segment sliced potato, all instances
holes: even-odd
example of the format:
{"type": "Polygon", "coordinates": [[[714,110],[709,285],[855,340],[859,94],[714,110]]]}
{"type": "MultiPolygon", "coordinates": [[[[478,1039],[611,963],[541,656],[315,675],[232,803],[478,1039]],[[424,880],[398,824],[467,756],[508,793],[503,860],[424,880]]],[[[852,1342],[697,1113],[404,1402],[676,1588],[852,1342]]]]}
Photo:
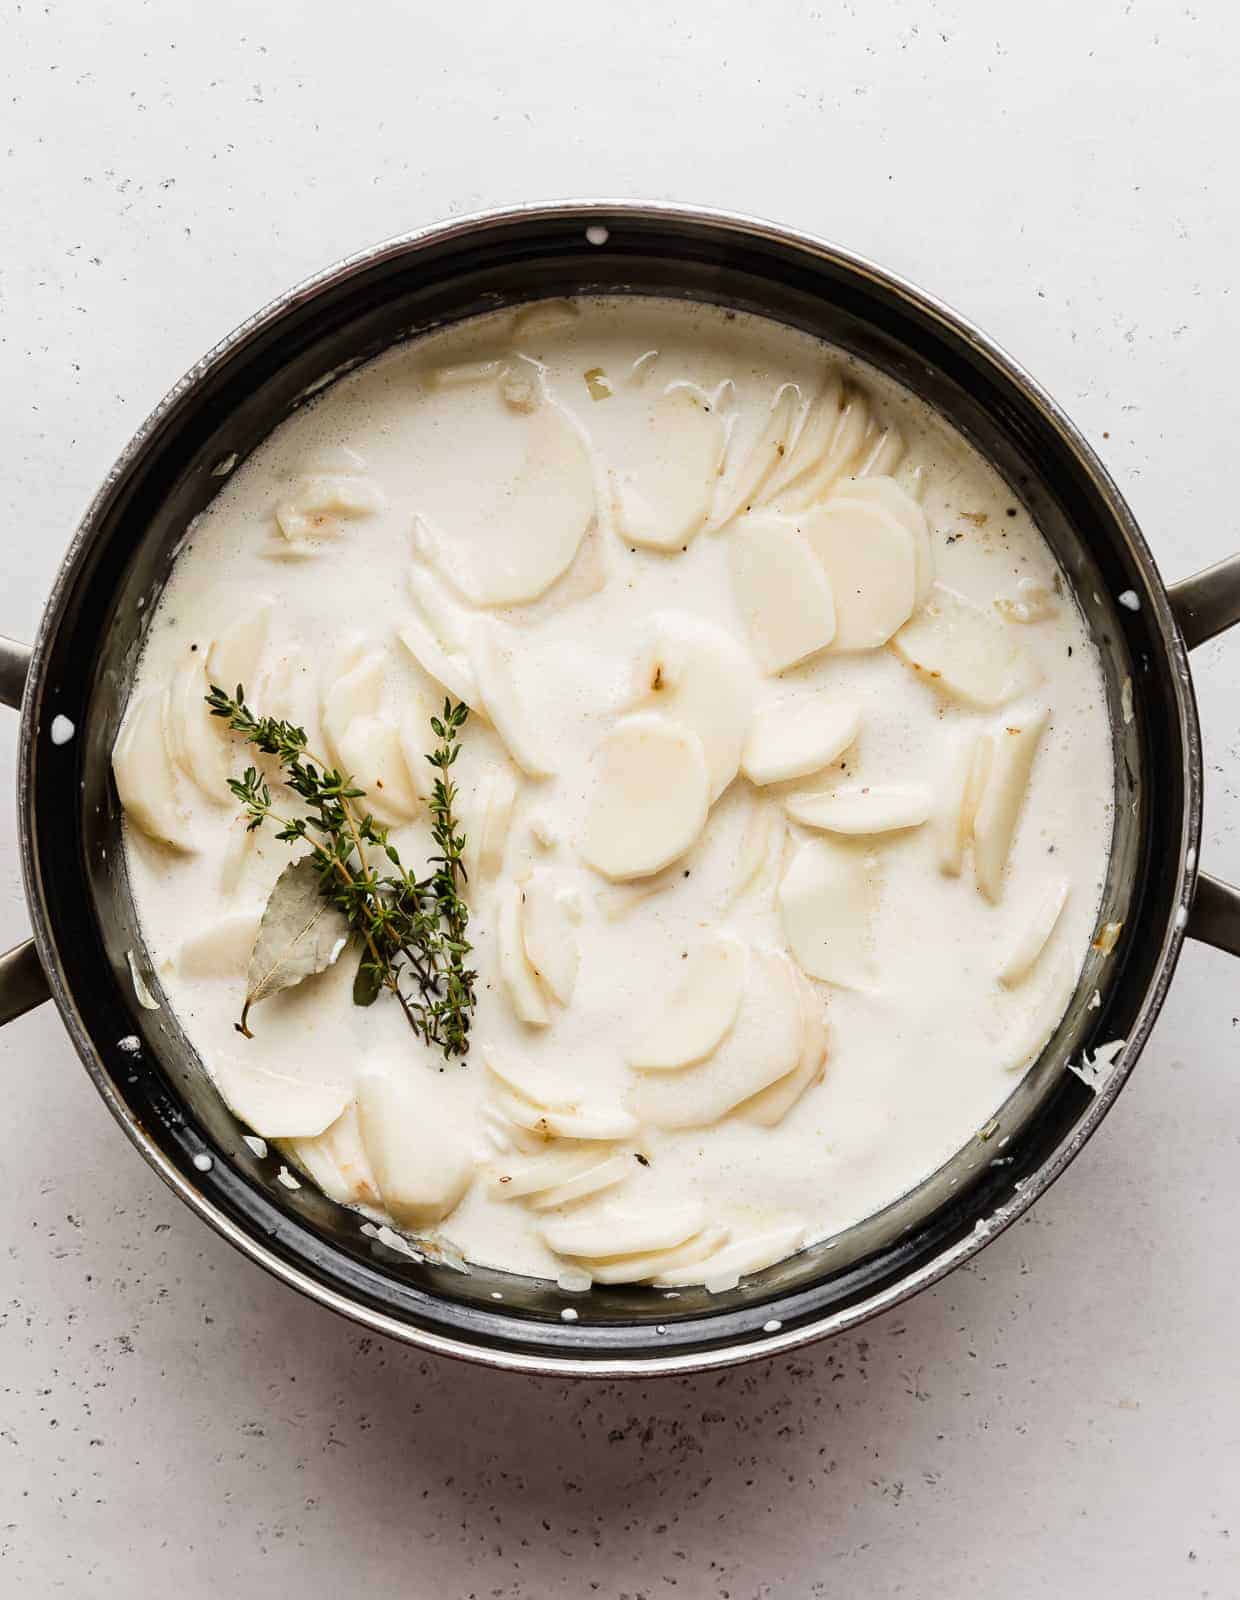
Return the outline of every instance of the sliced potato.
{"type": "Polygon", "coordinates": [[[672,887],[683,878],[682,869],[673,866],[645,879],[609,885],[596,893],[595,901],[606,921],[613,922],[624,919],[646,901],[672,887]]]}
{"type": "Polygon", "coordinates": [[[742,756],[742,769],[751,782],[759,786],[790,781],[817,772],[836,761],[858,736],[861,714],[858,704],[826,698],[802,696],[759,709],[742,756]]]}
{"type": "Polygon", "coordinates": [[[554,760],[546,748],[518,677],[513,654],[497,624],[480,621],[471,634],[469,645],[469,661],[485,713],[516,764],[531,778],[547,777],[555,771],[554,760]]]}
{"type": "Polygon", "coordinates": [[[764,486],[764,501],[769,504],[790,491],[799,491],[805,481],[826,457],[838,428],[844,402],[843,388],[837,373],[828,370],[816,392],[803,410],[800,426],[795,432],[789,449],[774,470],[764,486]]]}
{"type": "Polygon", "coordinates": [[[422,797],[414,780],[415,773],[422,777],[419,764],[422,719],[411,719],[406,725],[409,735],[420,742],[412,746],[385,715],[357,716],[342,730],[337,731],[332,741],[342,768],[365,793],[365,803],[383,822],[398,823],[410,820],[420,814],[422,797]]]}
{"type": "Polygon", "coordinates": [[[933,803],[932,793],[926,785],[854,785],[816,794],[795,793],[786,799],[787,815],[804,826],[846,835],[871,835],[918,827],[928,819],[933,803]]]}
{"type": "Polygon", "coordinates": [[[477,710],[481,703],[479,688],[466,655],[448,655],[420,617],[411,617],[398,631],[399,640],[419,668],[452,698],[469,706],[471,710],[477,710]]]}
{"type": "Polygon", "coordinates": [[[694,731],[701,741],[709,774],[711,802],[718,798],[736,775],[750,726],[754,692],[754,673],[744,652],[723,628],[684,613],[664,612],[651,619],[651,642],[639,660],[633,705],[638,709],[656,711],[694,731]]]}
{"type": "Polygon", "coordinates": [[[577,1146],[562,1150],[550,1149],[531,1157],[511,1159],[496,1165],[488,1185],[488,1192],[496,1199],[507,1201],[537,1196],[560,1187],[578,1177],[597,1168],[610,1154],[609,1147],[577,1146]]]}
{"type": "Polygon", "coordinates": [[[362,1142],[356,1102],[351,1101],[338,1118],[318,1136],[282,1140],[282,1147],[288,1155],[328,1197],[341,1204],[378,1206],[382,1200],[362,1142]]]}
{"type": "Polygon", "coordinates": [[[570,1111],[577,1106],[579,1097],[575,1094],[558,1087],[554,1079],[528,1061],[518,1061],[485,1045],[482,1050],[483,1059],[489,1073],[503,1086],[535,1108],[543,1110],[570,1111]]]}
{"type": "Polygon", "coordinates": [[[176,961],[176,967],[184,976],[201,977],[240,976],[244,973],[257,936],[261,912],[249,911],[230,915],[188,937],[181,945],[176,961]]]}
{"type": "Polygon", "coordinates": [[[463,480],[450,524],[434,542],[434,558],[443,577],[476,606],[505,607],[536,601],[571,565],[596,516],[594,474],[589,449],[573,420],[543,392],[523,399],[519,407],[508,404],[497,387],[493,402],[499,423],[517,443],[517,465],[498,479],[463,480]]]}
{"type": "Polygon", "coordinates": [[[708,1126],[796,1068],[803,1048],[800,998],[792,966],[781,953],[754,950],[749,963],[749,978],[736,1022],[707,1061],[675,1071],[644,1072],[634,1100],[640,1119],[657,1127],[671,1129],[708,1126]]]}
{"type": "Polygon", "coordinates": [[[716,499],[711,521],[716,528],[723,528],[736,517],[760,502],[761,492],[774,471],[787,454],[792,434],[800,415],[802,404],[800,390],[795,384],[785,383],[778,388],[771,402],[765,423],[757,437],[735,469],[727,471],[716,499]]]}
{"type": "Polygon", "coordinates": [[[235,896],[255,856],[256,833],[249,829],[244,818],[239,816],[230,827],[221,862],[220,877],[220,887],[225,896],[231,898],[235,896]]]}
{"type": "Polygon", "coordinates": [[[735,1022],[748,976],[749,952],[745,944],[728,936],[718,936],[692,947],[683,965],[681,980],[650,1023],[644,1026],[629,1052],[629,1064],[641,1070],[672,1070],[706,1059],[718,1046],[735,1022]]]}
{"type": "MultiPolygon", "coordinates": [[[[473,620],[465,615],[460,605],[451,598],[438,578],[419,561],[415,561],[408,571],[408,584],[411,597],[419,614],[444,652],[453,657],[466,655],[473,620]]],[[[417,539],[430,545],[432,559],[435,545],[434,536],[423,521],[417,523],[417,539]]]]}
{"type": "Polygon", "coordinates": [[[605,1260],[674,1247],[700,1232],[706,1223],[705,1207],[699,1202],[687,1202],[679,1205],[626,1212],[610,1208],[590,1218],[549,1221],[540,1229],[545,1244],[557,1255],[605,1260]]]}
{"type": "Polygon", "coordinates": [[[277,504],[274,515],[279,531],[289,543],[302,544],[320,538],[337,536],[343,522],[375,514],[384,508],[386,500],[378,486],[366,478],[358,475],[316,473],[303,476],[295,482],[288,496],[277,504]]]}
{"type": "Polygon", "coordinates": [[[1075,990],[1077,974],[1076,958],[1065,951],[1060,954],[1052,965],[1031,1008],[1016,1022],[999,1048],[1000,1064],[1009,1072],[1024,1071],[1036,1061],[1066,1012],[1075,990]]]}
{"type": "Polygon", "coordinates": [[[232,769],[231,754],[224,720],[213,716],[206,702],[208,683],[200,658],[196,657],[182,664],[173,678],[165,708],[165,731],[171,757],[208,800],[225,805],[233,804],[227,785],[232,769]]]}
{"type": "Polygon", "coordinates": [[[940,690],[973,709],[995,709],[1036,686],[1041,672],[1013,634],[999,619],[941,583],[934,583],[928,602],[896,633],[891,645],[901,659],[940,690]]]}
{"type": "Polygon", "coordinates": [[[499,966],[502,979],[515,1013],[519,1020],[531,1026],[546,1027],[551,1022],[550,1013],[537,977],[526,956],[521,921],[521,890],[517,884],[509,882],[502,886],[496,930],[499,966]]]}
{"type": "Polygon", "coordinates": [[[801,1003],[802,1034],[801,1055],[794,1070],[736,1108],[735,1114],[760,1126],[774,1126],[781,1122],[806,1091],[822,1078],[828,1054],[828,1033],[821,999],[807,980],[798,975],[798,987],[801,1003]]]}
{"type": "Polygon", "coordinates": [[[514,1095],[501,1092],[495,1096],[495,1102],[501,1112],[514,1126],[528,1130],[544,1140],[560,1139],[592,1142],[609,1141],[629,1138],[637,1132],[639,1125],[636,1118],[619,1105],[578,1105],[568,1110],[544,1110],[514,1095]]]}
{"type": "MultiPolygon", "coordinates": [[[[260,711],[305,730],[310,749],[323,749],[326,742],[321,730],[319,697],[316,671],[308,661],[292,659],[291,653],[277,657],[260,676],[254,698],[260,711]]],[[[264,758],[270,765],[274,758],[264,758]]]]}
{"type": "Polygon", "coordinates": [[[626,469],[614,475],[615,510],[619,535],[631,544],[666,552],[680,551],[700,532],[709,511],[723,452],[724,428],[717,409],[691,386],[673,385],[651,402],[641,432],[626,444],[626,469]]]}
{"type": "Polygon", "coordinates": [[[341,758],[336,742],[356,719],[379,712],[383,683],[381,652],[367,648],[364,641],[354,640],[338,652],[330,682],[323,696],[321,719],[329,755],[339,762],[341,758]]]}
{"type": "Polygon", "coordinates": [[[811,468],[777,495],[782,509],[797,511],[824,501],[836,480],[853,468],[869,434],[871,424],[868,403],[858,391],[843,389],[840,394],[835,423],[828,444],[811,468]]]}
{"type": "Polygon", "coordinates": [[[993,757],[994,742],[991,736],[969,732],[961,743],[939,811],[937,822],[940,870],[947,876],[957,877],[962,869],[965,849],[971,837],[975,818],[993,757]]]}
{"type": "Polygon", "coordinates": [[[691,1266],[716,1254],[727,1241],[730,1231],[724,1226],[709,1226],[683,1243],[669,1249],[613,1258],[609,1260],[587,1258],[583,1263],[595,1283],[608,1284],[646,1282],[661,1274],[691,1266]]]}
{"type": "Polygon", "coordinates": [[[774,851],[782,841],[785,829],[782,811],[773,801],[760,798],[752,803],[740,843],[730,898],[735,901],[758,879],[774,851]]]}
{"type": "Polygon", "coordinates": [[[729,560],[734,593],[756,657],[766,673],[779,673],[829,646],[836,636],[837,622],[831,582],[820,560],[799,533],[796,522],[766,511],[743,516],[729,535],[729,560]]]}
{"type": "Polygon", "coordinates": [[[887,426],[880,429],[875,428],[865,442],[855,471],[857,480],[882,477],[894,472],[904,458],[906,447],[904,439],[899,429],[893,426],[887,426]]]}
{"type": "Polygon", "coordinates": [[[433,768],[428,758],[436,742],[431,725],[431,717],[442,710],[442,705],[424,698],[417,689],[412,694],[407,692],[402,698],[403,708],[397,732],[397,741],[408,782],[414,796],[414,812],[408,816],[401,814],[396,821],[411,820],[412,815],[421,815],[421,809],[416,802],[430,802],[438,769],[433,768]]]}
{"type": "Polygon", "coordinates": [[[266,1139],[311,1137],[319,1134],[338,1118],[352,1097],[348,1090],[284,1075],[226,1053],[218,1053],[212,1059],[212,1077],[218,1091],[233,1113],[256,1134],[266,1139]]]}
{"type": "Polygon", "coordinates": [[[184,853],[193,853],[187,812],[181,800],[165,734],[165,691],[154,691],[129,704],[112,755],[113,773],[120,801],[129,820],[148,837],[184,853]]]}
{"type": "Polygon", "coordinates": [[[267,642],[274,599],[263,597],[254,607],[224,629],[212,643],[207,653],[206,668],[209,682],[225,689],[231,696],[239,684],[253,693],[256,684],[259,665],[267,642]]]}
{"type": "Polygon", "coordinates": [[[907,526],[876,502],[833,500],[826,505],[805,513],[799,520],[800,530],[827,574],[835,601],[836,629],[831,648],[838,653],[875,649],[885,644],[911,617],[916,592],[916,564],[913,538],[907,526]]]}
{"type": "Polygon", "coordinates": [[[480,693],[469,657],[469,639],[473,624],[460,615],[460,609],[448,596],[435,576],[416,561],[410,569],[408,583],[417,614],[399,632],[401,643],[422,669],[452,697],[467,704],[476,715],[484,715],[480,693]]]}
{"type": "Polygon", "coordinates": [[[974,821],[974,867],[979,889],[988,901],[997,902],[1002,894],[1005,869],[1029,782],[1036,753],[1050,713],[1043,705],[1027,704],[1007,712],[994,735],[994,756],[974,821]]]}
{"type": "Polygon", "coordinates": [[[784,1259],[795,1251],[804,1242],[805,1226],[801,1221],[789,1221],[736,1240],[705,1261],[693,1266],[665,1271],[652,1280],[657,1287],[676,1287],[702,1283],[712,1292],[721,1292],[736,1286],[742,1276],[759,1271],[784,1259]]]}
{"type": "Polygon", "coordinates": [[[530,1203],[533,1210],[539,1211],[556,1209],[617,1187],[632,1176],[636,1164],[629,1158],[613,1155],[593,1165],[583,1172],[533,1197],[530,1203]]]}
{"type": "Polygon", "coordinates": [[[480,775],[465,806],[466,820],[465,866],[469,883],[476,886],[479,882],[499,875],[503,868],[505,850],[517,793],[517,781],[508,766],[491,766],[480,775]]]}
{"type": "Polygon", "coordinates": [[[361,1138],[386,1210],[400,1226],[422,1228],[441,1222],[460,1202],[474,1177],[474,1160],[464,1128],[437,1110],[434,1076],[416,1063],[397,1072],[368,1069],[358,1075],[357,1100],[361,1138]]]}
{"type": "Polygon", "coordinates": [[[869,862],[856,847],[816,838],[799,846],[782,880],[776,896],[787,944],[803,973],[841,987],[864,988],[873,980],[872,938],[873,892],[869,862]]]}
{"type": "Polygon", "coordinates": [[[902,485],[884,472],[872,475],[845,479],[838,485],[832,496],[832,503],[866,503],[879,505],[907,527],[913,541],[915,572],[915,606],[922,606],[929,597],[934,581],[934,565],[929,526],[924,509],[902,485]]]}
{"type": "Polygon", "coordinates": [[[1043,886],[1031,909],[1022,908],[1022,923],[998,971],[999,981],[1007,987],[1014,987],[1022,983],[1034,969],[1053,934],[1069,895],[1070,883],[1066,877],[1058,876],[1053,878],[1043,886]]]}
{"type": "Polygon", "coordinates": [[[662,716],[650,713],[622,717],[600,745],[594,756],[594,786],[582,852],[589,865],[613,881],[649,877],[686,853],[698,836],[706,820],[710,792],[706,760],[701,739],[692,730],[662,716]]]}
{"type": "Polygon", "coordinates": [[[525,954],[531,968],[556,1000],[566,1006],[570,1003],[575,985],[580,957],[579,946],[572,922],[564,906],[557,897],[555,877],[550,873],[534,872],[522,886],[521,924],[525,954]]]}

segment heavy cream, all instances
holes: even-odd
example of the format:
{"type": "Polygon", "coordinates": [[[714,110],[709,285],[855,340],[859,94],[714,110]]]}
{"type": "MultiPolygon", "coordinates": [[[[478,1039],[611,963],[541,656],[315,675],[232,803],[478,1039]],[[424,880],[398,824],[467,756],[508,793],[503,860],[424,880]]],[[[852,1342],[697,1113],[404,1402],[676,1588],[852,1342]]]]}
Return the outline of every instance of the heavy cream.
{"type": "Polygon", "coordinates": [[[1005,484],[943,420],[875,372],[787,327],[717,308],[640,299],[593,299],[489,317],[405,345],[330,386],[235,469],[188,539],[153,618],[115,758],[131,878],[153,968],[223,1096],[246,1125],[330,1195],[417,1236],[439,1233],[473,1261],[564,1281],[725,1284],[874,1213],[920,1181],[985,1126],[1065,1010],[1093,932],[1111,833],[1111,746],[1098,655],[1047,546],[1005,484]],[[312,749],[351,774],[410,866],[429,855],[430,717],[448,695],[472,707],[456,769],[479,995],[468,1058],[449,1062],[415,1039],[393,997],[352,1004],[357,951],[251,1010],[252,1040],[235,1031],[263,905],[294,852],[267,827],[247,834],[226,782],[255,758],[205,707],[212,681],[305,728],[312,749]]]}

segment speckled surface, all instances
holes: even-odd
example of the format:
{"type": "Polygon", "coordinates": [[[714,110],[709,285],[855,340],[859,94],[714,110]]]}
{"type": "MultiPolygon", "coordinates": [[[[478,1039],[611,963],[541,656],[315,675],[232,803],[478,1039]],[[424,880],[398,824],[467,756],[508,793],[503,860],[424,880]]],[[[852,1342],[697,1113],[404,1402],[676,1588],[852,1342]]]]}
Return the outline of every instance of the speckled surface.
{"type": "MultiPolygon", "coordinates": [[[[1240,1297],[1235,1276],[1240,1127],[1240,966],[1194,947],[1140,1069],[1100,1135],[1055,1191],[965,1272],[856,1336],[773,1363],[685,1381],[601,1386],[505,1378],[411,1355],[302,1303],[217,1242],[163,1190],[114,1128],[48,1011],[1,1034],[0,1595],[106,1596],[165,1581],[185,1600],[264,1594],[778,1600],[818,1597],[1235,1596],[1240,1593],[1240,1297]]],[[[144,412],[217,336],[290,281],[378,236],[483,205],[588,192],[680,198],[756,211],[830,235],[899,269],[965,309],[1028,363],[1085,427],[1129,493],[1167,575],[1176,578],[1240,546],[1232,461],[1240,346],[1232,287],[1240,241],[1229,152],[1237,134],[1232,68],[1240,25],[1224,8],[1120,0],[1001,9],[975,0],[855,6],[683,6],[575,7],[369,8],[373,32],[336,6],[219,3],[203,8],[104,3],[8,8],[0,57],[0,176],[7,219],[0,277],[1,631],[27,637],[76,514],[144,412]]],[[[1208,645],[1195,660],[1208,750],[1207,867],[1240,878],[1240,638],[1208,645]]],[[[0,944],[24,934],[18,870],[9,827],[0,841],[0,944]]],[[[12,722],[0,730],[0,784],[12,789],[12,722]]]]}

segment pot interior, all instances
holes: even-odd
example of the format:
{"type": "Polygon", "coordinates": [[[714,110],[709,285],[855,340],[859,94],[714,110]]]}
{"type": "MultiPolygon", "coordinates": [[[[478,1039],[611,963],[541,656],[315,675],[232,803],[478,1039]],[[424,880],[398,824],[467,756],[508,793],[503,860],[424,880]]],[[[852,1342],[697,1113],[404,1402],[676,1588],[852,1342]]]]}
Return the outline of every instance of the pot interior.
{"type": "Polygon", "coordinates": [[[1141,541],[1105,481],[1044,406],[937,309],[861,265],[757,229],[667,211],[568,207],[483,221],[384,248],[276,305],[208,359],[157,415],[101,494],[46,623],[34,716],[44,730],[59,712],[80,731],[67,746],[36,737],[28,766],[33,878],[42,894],[41,920],[80,1025],[78,1043],[112,1107],[212,1209],[283,1265],[365,1312],[511,1360],[655,1361],[758,1341],[769,1318],[787,1328],[835,1317],[914,1274],[1011,1204],[1083,1126],[1095,1094],[1063,1064],[1103,1039],[1142,1039],[1166,981],[1185,841],[1194,832],[1196,797],[1184,780],[1194,761],[1191,697],[1169,648],[1166,601],[1141,541]],[[997,468],[1034,517],[1077,595],[1101,653],[1114,733],[1115,829],[1101,919],[1125,925],[1114,954],[1089,951],[1074,1004],[1037,1065],[1016,1087],[993,1128],[887,1210],[723,1294],[616,1286],[569,1297],[554,1285],[474,1267],[469,1274],[403,1257],[359,1231],[360,1219],[308,1186],[290,1192],[275,1181],[279,1158],[257,1159],[215,1092],[170,1009],[139,1006],[127,962],[132,950],[152,994],[161,997],[129,896],[109,755],[149,619],[190,522],[212,499],[232,458],[243,459],[280,421],[335,375],[422,331],[531,299],[585,292],[645,294],[707,300],[788,322],[862,357],[946,415],[997,468]],[[605,244],[587,242],[587,224],[606,224],[605,244]],[[1136,611],[1115,605],[1124,590],[1139,597],[1136,611]]]}

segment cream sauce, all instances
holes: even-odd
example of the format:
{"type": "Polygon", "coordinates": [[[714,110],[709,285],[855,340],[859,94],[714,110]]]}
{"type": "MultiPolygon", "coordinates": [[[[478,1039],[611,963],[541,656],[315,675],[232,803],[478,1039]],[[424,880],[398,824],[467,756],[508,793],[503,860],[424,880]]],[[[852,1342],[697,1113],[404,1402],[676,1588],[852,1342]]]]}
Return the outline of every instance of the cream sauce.
{"type": "MultiPolygon", "coordinates": [[[[461,1160],[442,1180],[453,1206],[440,1227],[467,1259],[539,1276],[615,1269],[594,1236],[623,1242],[639,1275],[715,1284],[872,1214],[924,1178],[987,1123],[1066,1000],[1093,932],[1111,833],[1111,745],[1098,657],[1046,543],[1002,480],[944,421],[887,380],[802,334],[760,319],[699,306],[624,298],[483,319],[404,345],[330,386],[237,467],[191,532],[151,623],[129,716],[148,694],[161,708],[140,767],[189,851],[175,851],[147,837],[131,791],[127,860],[144,934],[164,991],[203,1060],[224,1085],[253,1064],[310,1086],[306,1126],[346,1108],[329,1134],[282,1143],[282,1152],[340,1198],[383,1210],[374,1178],[401,1160],[400,1148],[376,1157],[377,1119],[410,1116],[461,1160]],[[290,850],[265,831],[245,841],[226,793],[215,804],[187,774],[216,771],[182,728],[179,764],[156,773],[163,689],[265,599],[273,603],[249,698],[256,708],[301,720],[321,746],[325,720],[372,777],[400,745],[349,714],[428,742],[427,711],[443,699],[397,637],[412,623],[445,654],[458,692],[483,678],[493,722],[470,717],[456,774],[475,864],[471,928],[479,996],[469,1059],[446,1064],[417,1043],[390,996],[363,1010],[350,1003],[356,956],[254,1008],[250,1042],[235,1033],[256,920],[290,850]],[[732,571],[738,524],[695,531],[704,511],[754,503],[755,450],[774,448],[772,482],[794,443],[803,404],[832,369],[848,378],[872,417],[867,451],[924,510],[935,577],[984,612],[1020,660],[994,707],[965,706],[888,647],[819,652],[775,674],[759,658],[818,623],[794,610],[761,637],[751,632],[732,571]],[[574,1140],[557,1139],[567,1204],[540,1211],[498,1182],[527,1163],[539,1137],[514,1130],[488,1056],[547,1105],[625,1119],[712,1066],[638,1071],[628,1061],[642,1028],[654,1029],[697,948],[723,934],[742,949],[744,1001],[725,1039],[767,1041],[782,1023],[761,1013],[774,994],[826,1021],[826,1067],[772,1127],[731,1111],[702,1127],[639,1126],[591,1149],[609,1187],[573,1201],[574,1140]],[[659,746],[677,794],[657,783],[639,845],[674,857],[656,878],[610,883],[586,861],[636,848],[611,816],[597,825],[596,757],[666,654],[674,687],[637,706],[692,734],[659,746]],[[943,871],[949,799],[978,733],[1002,743],[1030,706],[1047,710],[1009,855],[1000,848],[997,899],[978,890],[966,825],[957,876],[943,871]],[[857,737],[802,775],[758,788],[735,771],[737,738],[802,722],[821,735],[827,706],[856,715],[857,737]],[[833,977],[781,989],[796,917],[787,875],[806,845],[822,845],[831,888],[810,895],[810,944],[826,904],[837,921],[833,977]],[[722,630],[734,653],[697,668],[683,645],[655,648],[652,618],[722,630]],[[502,922],[520,952],[523,914],[525,949],[543,962],[541,980],[526,963],[514,984],[548,1024],[520,1021],[500,961],[502,922]],[[787,817],[789,792],[834,795],[831,833],[787,817]],[[358,660],[358,639],[379,656],[357,696],[331,695],[358,660]],[[566,559],[569,570],[528,603],[488,609],[476,603],[535,588],[566,559]],[[696,749],[706,761],[706,825],[693,829],[696,749]],[[481,614],[502,624],[490,647],[459,648],[481,614]],[[353,1096],[376,1072],[389,1088],[358,1120],[353,1096]],[[729,435],[723,479],[716,482],[716,427],[729,435]],[[770,404],[787,383],[801,386],[771,419],[770,404]],[[522,908],[519,885],[534,872],[539,888],[522,908]]],[[[837,624],[858,638],[871,613],[847,615],[856,543],[836,529],[837,624]]],[[[718,1032],[726,982],[709,981],[682,1024],[718,1032]]],[[[796,761],[799,736],[749,749],[756,776],[796,761]]],[[[425,857],[426,823],[415,819],[392,830],[405,860],[425,857]]],[[[973,799],[1002,825],[1004,801],[977,771],[973,799]]],[[[399,809],[420,777],[395,768],[385,789],[399,809]]],[[[410,1229],[424,1202],[415,1195],[388,1207],[410,1229]]],[[[802,538],[809,507],[775,501],[802,538]]],[[[650,774],[619,768],[623,794],[638,794],[650,774]]],[[[1009,665],[987,659],[981,674],[992,687],[1009,665]]],[[[883,513],[868,526],[903,549],[883,513]]],[[[899,584],[882,601],[908,615],[899,584]]]]}

